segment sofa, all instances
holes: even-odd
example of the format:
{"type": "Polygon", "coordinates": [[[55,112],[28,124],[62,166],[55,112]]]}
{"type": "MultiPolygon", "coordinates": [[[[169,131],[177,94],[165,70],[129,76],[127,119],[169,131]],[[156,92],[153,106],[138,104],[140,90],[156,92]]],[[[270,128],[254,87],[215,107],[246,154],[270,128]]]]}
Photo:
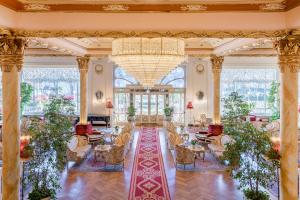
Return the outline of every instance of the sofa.
{"type": "Polygon", "coordinates": [[[92,148],[93,147],[89,144],[88,143],[86,136],[74,135],[71,139],[68,144],[67,157],[68,161],[74,161],[77,163],[78,163],[84,160],[90,152],[92,148]]]}

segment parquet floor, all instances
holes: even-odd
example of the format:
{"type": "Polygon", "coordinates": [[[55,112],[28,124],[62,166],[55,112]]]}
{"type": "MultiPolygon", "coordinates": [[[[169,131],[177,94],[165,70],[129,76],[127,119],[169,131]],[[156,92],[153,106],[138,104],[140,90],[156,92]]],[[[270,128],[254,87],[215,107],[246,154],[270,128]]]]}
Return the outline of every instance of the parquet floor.
{"type": "MultiPolygon", "coordinates": [[[[171,153],[169,151],[166,145],[163,131],[161,128],[160,133],[160,138],[164,163],[170,192],[172,200],[238,200],[242,199],[241,192],[237,190],[237,186],[227,172],[216,172],[212,171],[208,172],[176,171],[171,153]]],[[[60,200],[127,200],[134,156],[137,139],[137,131],[134,140],[131,151],[127,155],[124,172],[76,172],[72,171],[66,172],[62,175],[62,189],[58,197],[60,200]]]]}

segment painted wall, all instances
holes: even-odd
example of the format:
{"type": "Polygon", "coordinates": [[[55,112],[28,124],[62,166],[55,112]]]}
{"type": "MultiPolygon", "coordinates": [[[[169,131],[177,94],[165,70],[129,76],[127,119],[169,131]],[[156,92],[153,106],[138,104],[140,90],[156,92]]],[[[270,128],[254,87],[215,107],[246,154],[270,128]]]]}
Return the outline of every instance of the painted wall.
{"type": "Polygon", "coordinates": [[[190,100],[193,103],[194,109],[186,111],[186,123],[188,123],[194,119],[199,119],[201,114],[205,113],[208,117],[212,117],[212,103],[211,99],[212,93],[212,82],[211,78],[212,76],[210,60],[201,58],[203,59],[193,57],[189,57],[186,72],[186,105],[190,100]],[[196,95],[198,91],[202,91],[204,94],[204,98],[201,100],[198,99],[196,95]],[[200,64],[204,66],[204,71],[198,72],[196,68],[200,64]]]}
{"type": "Polygon", "coordinates": [[[109,114],[109,110],[105,108],[106,106],[106,100],[113,100],[113,68],[112,64],[109,60],[108,57],[98,59],[94,60],[93,59],[90,63],[88,74],[88,94],[89,98],[88,105],[88,110],[89,114],[109,114]],[[103,97],[101,101],[97,101],[95,94],[98,90],[102,91],[104,96],[103,97]],[[98,74],[95,71],[95,66],[98,65],[102,65],[103,69],[102,73],[98,74]]]}

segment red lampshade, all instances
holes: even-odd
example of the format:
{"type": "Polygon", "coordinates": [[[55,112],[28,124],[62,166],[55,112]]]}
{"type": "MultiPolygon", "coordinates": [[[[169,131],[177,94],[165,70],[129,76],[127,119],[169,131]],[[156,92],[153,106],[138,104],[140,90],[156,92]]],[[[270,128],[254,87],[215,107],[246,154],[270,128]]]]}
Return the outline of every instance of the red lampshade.
{"type": "Polygon", "coordinates": [[[189,101],[186,107],[188,109],[193,109],[193,105],[191,101],[189,101]]]}
{"type": "Polygon", "coordinates": [[[106,108],[111,109],[113,108],[113,105],[111,101],[107,101],[106,106],[106,108]]]}

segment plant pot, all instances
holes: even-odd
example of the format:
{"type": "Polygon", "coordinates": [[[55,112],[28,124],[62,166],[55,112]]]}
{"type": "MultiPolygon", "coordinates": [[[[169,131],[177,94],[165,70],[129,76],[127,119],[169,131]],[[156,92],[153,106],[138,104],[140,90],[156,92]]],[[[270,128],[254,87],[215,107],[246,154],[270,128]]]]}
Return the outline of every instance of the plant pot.
{"type": "Polygon", "coordinates": [[[135,120],[135,116],[128,116],[127,118],[128,122],[136,121],[135,120]]]}
{"type": "Polygon", "coordinates": [[[172,116],[165,116],[165,121],[172,121],[172,116]]]}
{"type": "Polygon", "coordinates": [[[47,198],[40,199],[43,200],[50,200],[50,197],[45,197],[47,198]]]}

